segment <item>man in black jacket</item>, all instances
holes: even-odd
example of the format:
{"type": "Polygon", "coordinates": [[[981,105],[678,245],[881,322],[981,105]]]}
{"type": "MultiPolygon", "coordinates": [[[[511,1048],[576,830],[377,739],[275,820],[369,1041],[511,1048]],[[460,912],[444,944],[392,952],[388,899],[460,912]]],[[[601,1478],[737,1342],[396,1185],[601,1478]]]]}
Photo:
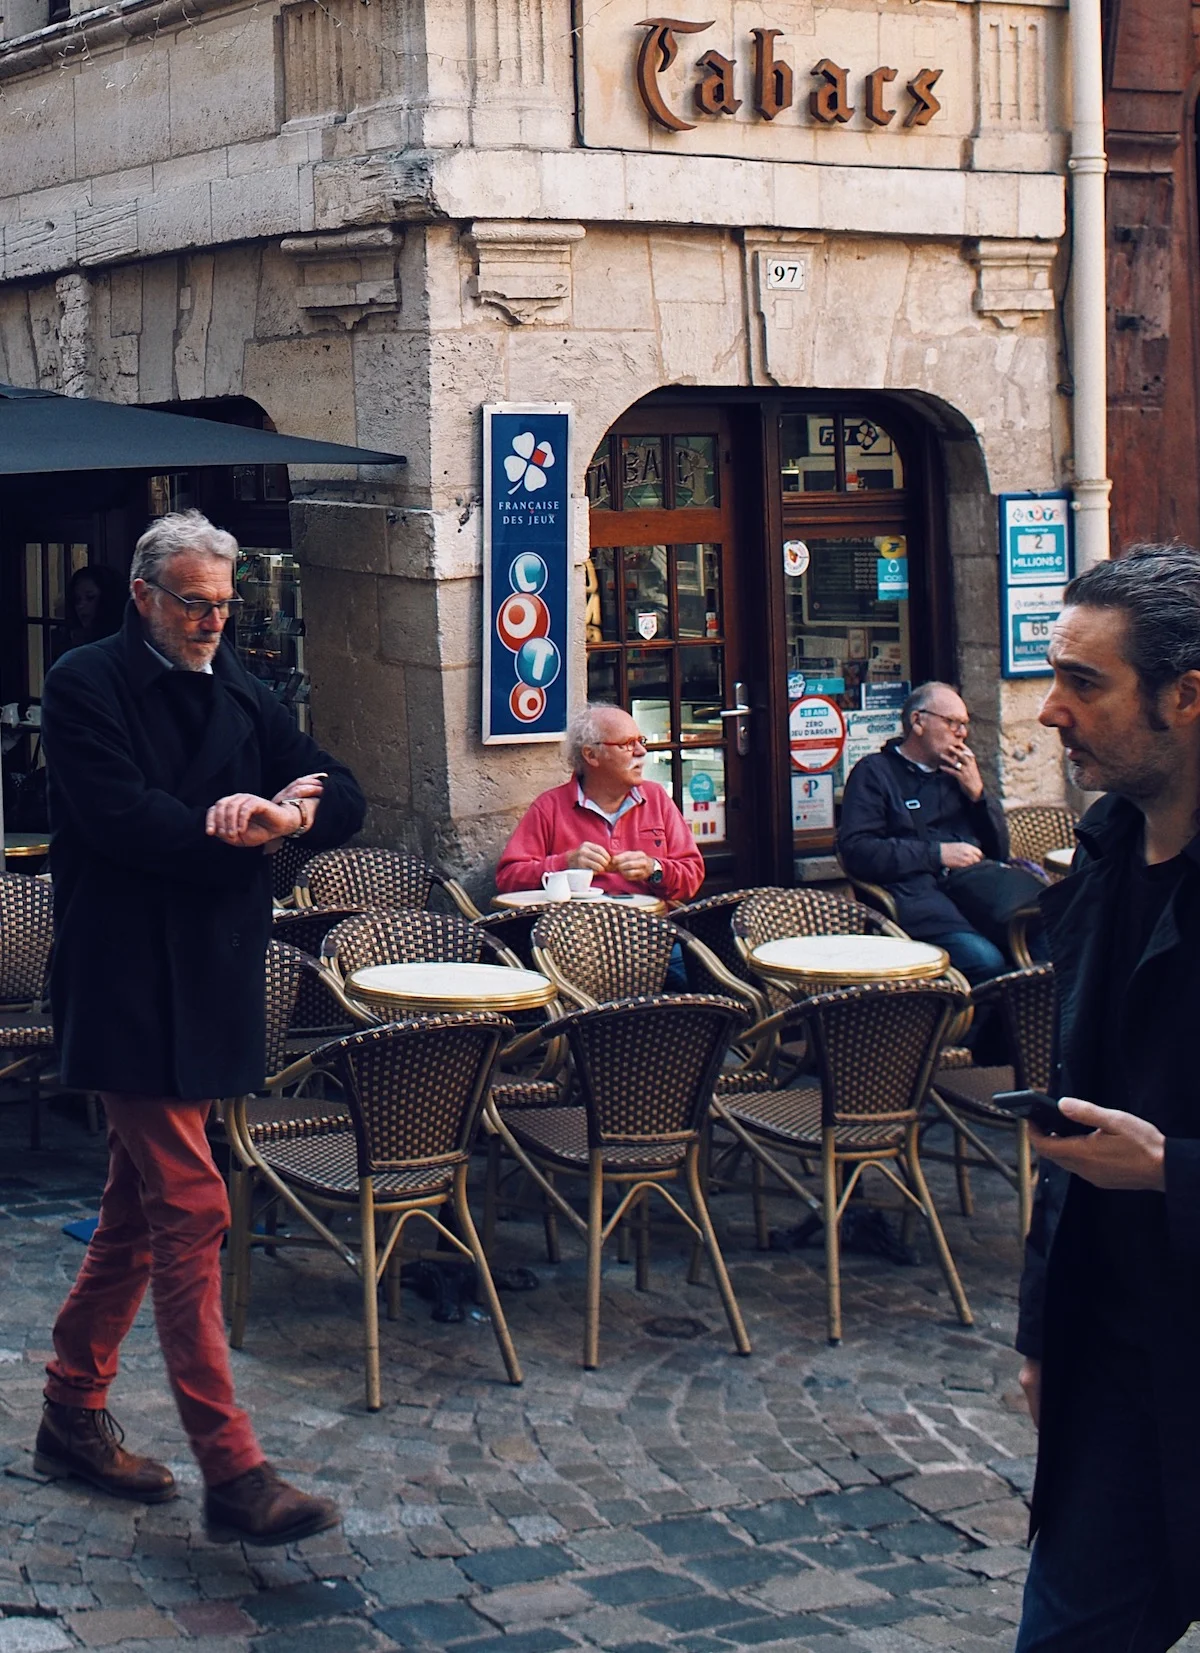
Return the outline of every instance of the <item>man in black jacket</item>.
{"type": "Polygon", "coordinates": [[[288,837],[305,834],[315,847],[338,845],[361,826],[365,802],[351,773],[297,730],[289,710],[245,670],[221,637],[234,597],[235,540],[194,511],[157,520],[138,543],[131,571],[131,597],[121,633],[67,653],[46,677],[42,727],[49,773],[55,936],[50,988],[62,1079],[68,1087],[101,1092],[108,1120],[110,1164],[97,1227],[77,1280],[57,1319],[34,1464],[45,1473],[78,1475],[111,1494],[157,1503],[175,1495],[167,1467],[126,1451],[106,1404],[122,1344],[149,1284],[168,1378],[204,1479],[210,1536],[266,1544],[288,1542],[336,1523],[337,1505],[293,1489],[267,1464],[248,1418],[235,1402],[223,1321],[219,1251],[229,1217],[224,1184],[210,1153],[204,1128],[212,1099],[256,1090],[263,1082],[265,1054],[264,958],[272,919],[268,854],[288,837]]]}
{"type": "Polygon", "coordinates": [[[1092,1131],[1074,1138],[1031,1136],[1042,1164],[1022,1286],[1018,1347],[1026,1357],[1021,1377],[1040,1434],[1032,1527],[1036,1533],[1017,1648],[1026,1653],[1162,1653],[1200,1613],[1200,1421],[1196,1401],[1200,1354],[1200,1119],[1192,1013],[1200,998],[1200,557],[1185,547],[1147,547],[1089,570],[1070,584],[1049,651],[1055,682],[1039,716],[1059,733],[1078,786],[1108,793],[1082,821],[1073,873],[1041,898],[1058,986],[1062,1111],[1092,1131]]]}
{"type": "Polygon", "coordinates": [[[949,889],[953,873],[987,860],[1004,861],[1008,854],[1008,831],[1000,805],[987,795],[974,755],[967,743],[970,725],[966,704],[950,685],[933,681],[914,688],[901,709],[903,736],[856,763],[846,781],[837,847],[850,876],[886,887],[896,901],[900,924],[914,937],[945,947],[954,966],[973,984],[999,974],[1009,967],[1001,950],[972,924],[957,905],[949,889]]]}

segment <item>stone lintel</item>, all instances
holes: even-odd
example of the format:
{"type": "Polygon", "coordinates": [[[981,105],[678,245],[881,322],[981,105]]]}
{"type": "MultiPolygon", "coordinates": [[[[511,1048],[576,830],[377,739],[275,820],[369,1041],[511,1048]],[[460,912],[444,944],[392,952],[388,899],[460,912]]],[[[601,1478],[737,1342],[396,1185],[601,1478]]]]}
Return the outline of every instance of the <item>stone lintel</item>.
{"type": "Polygon", "coordinates": [[[587,233],[581,224],[546,221],[474,220],[467,235],[475,250],[476,272],[471,281],[471,293],[479,304],[495,306],[510,322],[520,325],[536,321],[560,323],[571,320],[571,249],[587,233]]]}

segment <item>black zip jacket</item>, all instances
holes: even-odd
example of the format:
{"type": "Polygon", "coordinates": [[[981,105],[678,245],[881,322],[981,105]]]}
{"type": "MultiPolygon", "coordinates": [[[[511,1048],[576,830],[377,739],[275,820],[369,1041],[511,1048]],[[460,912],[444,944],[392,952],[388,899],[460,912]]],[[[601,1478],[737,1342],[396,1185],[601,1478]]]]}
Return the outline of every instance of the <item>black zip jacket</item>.
{"type": "Polygon", "coordinates": [[[914,937],[974,929],[945,891],[939,848],[944,842],[964,842],[978,846],[989,860],[1006,861],[1009,851],[1008,830],[1001,807],[985,793],[977,803],[971,804],[954,778],[941,772],[928,773],[900,754],[898,738],[856,764],[846,781],[837,846],[844,865],[851,876],[886,887],[896,900],[900,924],[914,937]]]}

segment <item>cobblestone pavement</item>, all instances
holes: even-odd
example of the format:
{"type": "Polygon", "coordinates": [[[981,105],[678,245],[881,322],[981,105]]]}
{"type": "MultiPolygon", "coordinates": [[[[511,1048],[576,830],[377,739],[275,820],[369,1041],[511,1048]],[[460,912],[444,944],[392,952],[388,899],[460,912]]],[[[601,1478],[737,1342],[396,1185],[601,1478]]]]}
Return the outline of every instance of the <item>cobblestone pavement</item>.
{"type": "MultiPolygon", "coordinates": [[[[977,1653],[1010,1647],[1018,1614],[1034,1438],[1017,1391],[1012,1336],[1018,1263],[1014,1196],[994,1178],[977,1178],[977,1215],[960,1217],[945,1173],[931,1176],[977,1320],[973,1331],[959,1327],[937,1269],[848,1256],[844,1284],[845,1344],[825,1344],[821,1253],[754,1251],[748,1201],[733,1193],[713,1203],[755,1354],[735,1357],[714,1289],[685,1284],[686,1243],[668,1223],[654,1233],[652,1289],[641,1294],[616,1258],[606,1264],[600,1369],[581,1370],[583,1272],[579,1248],[566,1239],[559,1267],[545,1264],[539,1224],[503,1223],[498,1261],[532,1266],[540,1289],[506,1294],[506,1311],[526,1372],[524,1387],[507,1386],[487,1320],[438,1325],[407,1290],[398,1322],[383,1322],[384,1410],[364,1411],[354,1280],[331,1255],[255,1256],[254,1297],[245,1350],[233,1356],[237,1381],[272,1461],[303,1486],[338,1496],[345,1527],[278,1552],[208,1544],[200,1524],[200,1486],[165,1387],[150,1313],[138,1317],[111,1402],[136,1447],[170,1461],[182,1496],[156,1509],[116,1502],[73,1482],[45,1483],[31,1467],[50,1321],[83,1256],[61,1225],[94,1210],[105,1155],[72,1112],[52,1112],[43,1153],[23,1150],[24,1109],[0,1109],[0,1454],[0,1653],[119,1647],[145,1653],[353,1653],[371,1648],[452,1648],[454,1653],[550,1653],[579,1646],[621,1653],[725,1653],[733,1647],[807,1653],[977,1653]]],[[[785,1229],[798,1213],[781,1199],[774,1224],[785,1229]]]]}

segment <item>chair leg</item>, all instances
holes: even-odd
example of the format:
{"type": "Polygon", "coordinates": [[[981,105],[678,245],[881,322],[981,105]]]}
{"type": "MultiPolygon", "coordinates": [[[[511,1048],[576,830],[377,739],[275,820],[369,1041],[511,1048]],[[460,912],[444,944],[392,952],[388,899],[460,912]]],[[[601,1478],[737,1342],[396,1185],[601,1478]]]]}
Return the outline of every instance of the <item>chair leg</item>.
{"type": "Polygon", "coordinates": [[[690,1199],[694,1217],[700,1228],[737,1351],[741,1355],[747,1356],[753,1351],[712,1223],[700,1178],[697,1153],[694,1146],[688,1151],[685,1168],[690,1199]]]}
{"type": "Polygon", "coordinates": [[[476,1230],[467,1199],[467,1165],[457,1168],[454,1185],[454,1206],[460,1234],[471,1251],[510,1383],[520,1385],[523,1381],[522,1369],[506,1321],[490,1269],[485,1249],[476,1230]]]}
{"type": "Polygon", "coordinates": [[[40,1150],[42,1146],[42,1096],[39,1070],[35,1067],[32,1075],[30,1087],[30,1150],[40,1150]]]}
{"type": "Polygon", "coordinates": [[[650,1198],[647,1190],[642,1195],[637,1207],[636,1252],[636,1270],[635,1283],[637,1291],[645,1291],[649,1289],[650,1219],[650,1198]]]}
{"type": "MultiPolygon", "coordinates": [[[[548,1263],[558,1264],[561,1260],[557,1211],[549,1198],[543,1197],[543,1219],[548,1263]]],[[[547,1169],[544,1173],[547,1184],[554,1186],[554,1173],[547,1169]]]]}
{"type": "Polygon", "coordinates": [[[366,1406],[369,1411],[378,1411],[381,1405],[378,1303],[378,1291],[376,1277],[376,1239],[373,1182],[369,1176],[360,1181],[360,1265],[363,1293],[364,1341],[366,1372],[366,1406]]]}
{"type": "Polygon", "coordinates": [[[394,1247],[385,1270],[386,1304],[386,1316],[390,1323],[399,1319],[401,1310],[401,1275],[403,1244],[401,1239],[394,1247]]]}
{"type": "Polygon", "coordinates": [[[974,1324],[973,1317],[920,1164],[917,1128],[915,1123],[908,1128],[903,1164],[909,1183],[920,1202],[944,1276],[961,1323],[969,1326],[974,1324]]]}
{"type": "Polygon", "coordinates": [[[765,1168],[758,1158],[754,1157],[751,1162],[752,1198],[757,1250],[766,1251],[770,1249],[770,1238],[764,1203],[765,1181],[765,1168]]]}
{"type": "Polygon", "coordinates": [[[628,1265],[630,1261],[630,1238],[628,1214],[618,1223],[616,1232],[617,1244],[616,1260],[620,1265],[628,1265]]]}
{"type": "Polygon", "coordinates": [[[1031,1221],[1033,1197],[1033,1179],[1028,1124],[1024,1119],[1018,1121],[1016,1135],[1016,1164],[1018,1184],[1018,1200],[1020,1235],[1023,1242],[1028,1233],[1031,1221]]]}
{"type": "Polygon", "coordinates": [[[974,1216],[974,1206],[967,1152],[968,1148],[967,1140],[962,1132],[955,1130],[954,1135],[954,1157],[961,1214],[966,1217],[974,1216]]]}
{"type": "Polygon", "coordinates": [[[250,1276],[251,1258],[250,1229],[253,1199],[253,1176],[231,1156],[229,1189],[231,1213],[231,1222],[227,1241],[228,1259],[227,1264],[230,1322],[229,1345],[237,1350],[243,1347],[250,1293],[250,1276]]]}
{"type": "Polygon", "coordinates": [[[837,1216],[839,1189],[838,1167],[832,1130],[823,1132],[823,1190],[827,1291],[827,1336],[830,1344],[840,1344],[842,1337],[840,1290],[839,1224],[837,1216]]]}
{"type": "Polygon", "coordinates": [[[603,1169],[600,1155],[594,1151],[590,1156],[589,1177],[586,1302],[585,1306],[584,1367],[590,1370],[598,1366],[598,1354],[603,1232],[603,1169]]]}

